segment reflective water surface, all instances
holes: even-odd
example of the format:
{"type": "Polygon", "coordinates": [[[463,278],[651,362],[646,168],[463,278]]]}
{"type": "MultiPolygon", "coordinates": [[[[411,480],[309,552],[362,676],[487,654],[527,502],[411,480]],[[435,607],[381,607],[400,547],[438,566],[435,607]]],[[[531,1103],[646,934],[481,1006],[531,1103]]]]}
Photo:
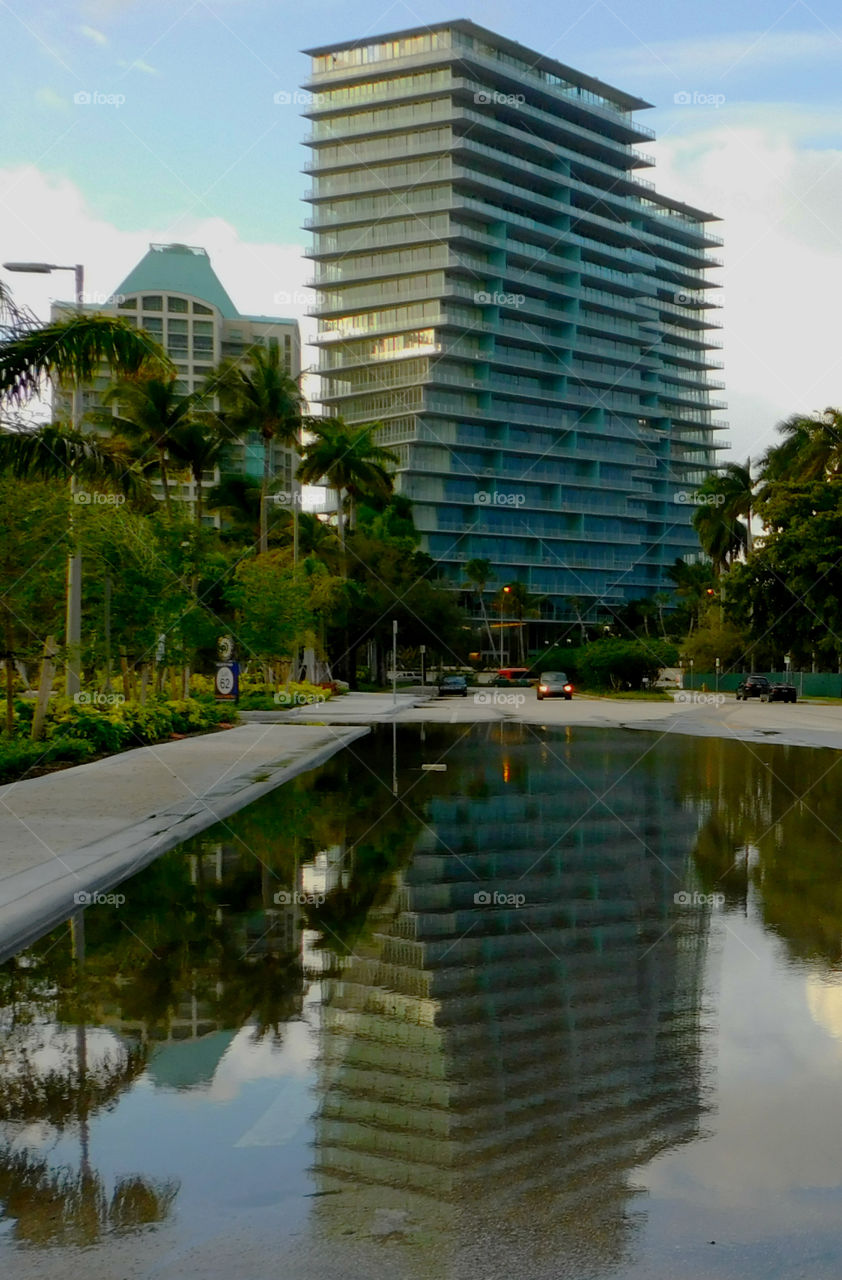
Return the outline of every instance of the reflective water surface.
{"type": "Polygon", "coordinates": [[[95,903],[0,970],[0,1271],[9,1278],[84,1276],[401,1277],[838,1277],[842,1270],[842,898],[838,753],[684,737],[497,724],[387,728],[171,853],[120,887],[118,900],[95,903]]]}

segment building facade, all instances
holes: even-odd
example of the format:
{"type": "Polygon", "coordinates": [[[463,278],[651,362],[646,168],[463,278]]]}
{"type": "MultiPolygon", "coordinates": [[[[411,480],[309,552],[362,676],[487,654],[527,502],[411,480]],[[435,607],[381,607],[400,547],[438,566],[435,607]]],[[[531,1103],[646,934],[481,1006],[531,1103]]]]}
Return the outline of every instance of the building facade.
{"type": "Polygon", "coordinates": [[[710,268],[721,265],[708,249],[722,242],[706,229],[713,216],[655,192],[637,173],[654,162],[635,146],[654,136],[633,114],[647,103],[464,20],[308,50],[312,60],[309,201],[323,404],[350,422],[382,422],[379,438],[399,455],[398,489],[414,501],[423,543],[454,587],[465,587],[465,564],[476,557],[491,561],[494,588],[518,580],[540,597],[546,620],[567,620],[571,596],[585,602],[593,617],[671,585],[665,571],[678,557],[697,558],[700,548],[691,524],[693,491],[714,465],[717,403],[708,371],[719,368],[710,268]]]}
{"type": "MultiPolygon", "coordinates": [[[[277,340],[288,371],[296,379],[301,373],[301,344],[297,320],[240,314],[214,271],[206,249],[182,244],[150,244],[148,252],[102,306],[88,304],[85,309],[118,316],[142,329],[163,346],[178,371],[177,390],[183,393],[197,391],[221,359],[243,357],[250,347],[277,340]]],[[[261,479],[263,467],[263,443],[256,435],[242,439],[228,449],[224,469],[261,479]]],[[[280,489],[292,489],[293,457],[290,450],[274,445],[273,471],[280,489]]],[[[107,371],[81,394],[81,412],[86,413],[99,406],[103,390],[110,384],[107,371]]],[[[188,474],[173,479],[171,495],[191,504],[195,499],[194,483],[188,474]]],[[[58,302],[51,309],[54,319],[75,309],[74,304],[58,302]]],[[[70,398],[59,394],[56,404],[57,412],[70,415],[70,398]]],[[[207,473],[203,483],[214,484],[219,478],[219,468],[207,473]]],[[[209,525],[218,521],[212,514],[204,518],[209,525]]]]}

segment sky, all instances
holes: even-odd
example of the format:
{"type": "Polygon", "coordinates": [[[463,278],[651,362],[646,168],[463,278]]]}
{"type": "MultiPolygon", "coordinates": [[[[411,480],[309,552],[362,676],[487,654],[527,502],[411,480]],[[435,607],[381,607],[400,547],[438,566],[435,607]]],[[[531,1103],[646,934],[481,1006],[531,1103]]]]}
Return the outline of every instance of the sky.
{"type": "MultiPolygon", "coordinates": [[[[89,299],[108,296],[153,242],[181,241],[206,247],[219,276],[241,312],[302,317],[306,339],[313,331],[306,280],[312,273],[301,223],[306,214],[301,86],[308,74],[307,47],[459,17],[471,19],[653,103],[640,117],[658,136],[642,149],[656,157],[656,169],[642,172],[658,189],[721,217],[712,229],[724,238],[721,300],[726,384],[729,459],[757,458],[775,439],[775,425],[787,415],[842,404],[842,348],[838,316],[842,285],[842,14],[835,0],[707,0],[706,4],[658,0],[473,2],[458,5],[375,0],[117,0],[0,0],[0,47],[3,51],[0,126],[0,259],[84,263],[89,299]]],[[[51,298],[71,296],[72,275],[14,276],[2,273],[18,298],[46,318],[51,298]]],[[[308,347],[304,363],[316,363],[315,349],[308,347]]]]}

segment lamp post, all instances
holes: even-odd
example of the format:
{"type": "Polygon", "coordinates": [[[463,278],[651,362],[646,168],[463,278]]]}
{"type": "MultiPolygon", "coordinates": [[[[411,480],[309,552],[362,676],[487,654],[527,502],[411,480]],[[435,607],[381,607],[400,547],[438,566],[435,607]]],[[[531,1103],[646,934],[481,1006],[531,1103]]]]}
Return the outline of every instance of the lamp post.
{"type": "Polygon", "coordinates": [[[690,672],[690,690],[692,691],[694,687],[693,683],[694,671],[694,659],[690,658],[689,662],[690,672]]]}
{"type": "MultiPolygon", "coordinates": [[[[81,688],[81,597],[82,557],[77,551],[73,517],[73,504],[75,496],[75,478],[71,473],[71,506],[70,525],[71,545],[68,557],[66,587],[66,636],[67,658],[65,680],[65,693],[68,698],[74,698],[81,688]]],[[[55,270],[74,271],[76,307],[81,310],[84,293],[84,264],[76,264],[72,266],[34,262],[10,262],[2,264],[7,271],[33,274],[49,274],[55,270]]],[[[81,395],[77,380],[73,379],[71,421],[74,431],[78,431],[81,418],[81,395]]]]}
{"type": "Polygon", "coordinates": [[[719,657],[715,657],[716,679],[716,692],[718,695],[719,689],[720,669],[721,665],[721,661],[719,657]]]}
{"type": "Polygon", "coordinates": [[[501,669],[505,664],[504,658],[503,643],[504,632],[503,627],[504,605],[505,597],[511,592],[511,587],[507,585],[502,588],[500,604],[500,663],[501,669]]]}

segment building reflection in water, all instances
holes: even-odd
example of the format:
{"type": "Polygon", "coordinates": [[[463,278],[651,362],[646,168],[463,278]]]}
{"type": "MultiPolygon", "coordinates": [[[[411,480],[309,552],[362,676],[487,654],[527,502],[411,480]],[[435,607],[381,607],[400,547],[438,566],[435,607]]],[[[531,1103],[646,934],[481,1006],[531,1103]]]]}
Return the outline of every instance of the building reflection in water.
{"type": "MultiPolygon", "coordinates": [[[[383,1236],[405,1241],[407,1270],[433,1274],[456,1255],[499,1272],[509,1246],[514,1268],[527,1256],[552,1268],[563,1257],[609,1269],[627,1256],[635,1228],[633,1169],[660,1151],[698,1136],[702,1108],[699,1008],[709,909],[676,907],[675,894],[691,883],[690,861],[700,821],[696,810],[680,803],[680,752],[647,761],[648,741],[638,736],[544,735],[540,744],[528,726],[496,728],[498,751],[477,751],[474,738],[446,752],[447,778],[431,799],[411,856],[373,935],[358,944],[339,975],[324,982],[314,1168],[321,1193],[315,1211],[321,1230],[338,1238],[383,1236]]],[[[436,735],[428,729],[428,756],[438,760],[436,735]]]]}

